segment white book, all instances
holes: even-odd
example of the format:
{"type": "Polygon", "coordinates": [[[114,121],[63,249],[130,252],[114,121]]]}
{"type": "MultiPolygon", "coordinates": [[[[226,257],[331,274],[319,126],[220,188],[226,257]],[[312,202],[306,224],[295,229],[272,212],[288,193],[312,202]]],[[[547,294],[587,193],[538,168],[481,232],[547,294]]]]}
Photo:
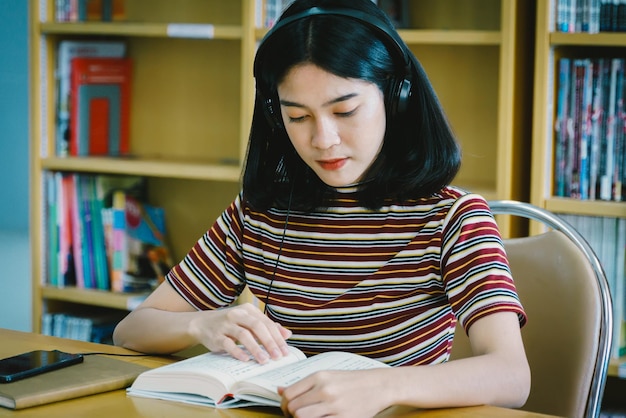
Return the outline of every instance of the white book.
{"type": "Polygon", "coordinates": [[[147,371],[139,375],[127,392],[131,396],[154,398],[220,408],[228,408],[257,405],[280,406],[280,397],[278,393],[278,387],[288,386],[317,371],[326,370],[356,370],[391,367],[383,363],[357,354],[342,352],[327,352],[307,358],[299,349],[290,346],[290,354],[279,359],[260,364],[253,360],[245,362],[236,359],[227,354],[210,352],[178,362],[147,371]]]}

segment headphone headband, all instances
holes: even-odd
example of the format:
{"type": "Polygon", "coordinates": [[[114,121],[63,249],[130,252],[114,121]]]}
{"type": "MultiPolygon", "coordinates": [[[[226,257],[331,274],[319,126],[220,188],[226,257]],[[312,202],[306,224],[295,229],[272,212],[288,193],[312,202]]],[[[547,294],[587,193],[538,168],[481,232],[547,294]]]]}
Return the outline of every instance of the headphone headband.
{"type": "Polygon", "coordinates": [[[406,46],[393,27],[387,22],[360,10],[345,8],[328,8],[316,6],[283,18],[276,23],[268,32],[259,44],[253,66],[253,74],[257,81],[257,93],[263,102],[265,115],[272,128],[284,128],[281,120],[278,98],[274,92],[266,91],[268,87],[262,88],[259,77],[260,71],[260,62],[265,53],[265,49],[269,39],[278,31],[296,21],[314,16],[341,16],[355,20],[377,32],[381,41],[391,49],[390,54],[392,58],[397,60],[402,67],[402,73],[392,84],[389,95],[389,116],[395,118],[399,115],[404,115],[407,109],[412,87],[411,79],[412,75],[411,67],[414,60],[407,50],[406,46]]]}
{"type": "Polygon", "coordinates": [[[404,76],[410,76],[410,67],[411,59],[403,46],[403,43],[396,33],[390,30],[388,24],[384,21],[359,10],[343,8],[327,8],[316,6],[311,8],[279,20],[262,39],[258,47],[253,67],[254,76],[256,77],[258,73],[260,64],[258,63],[268,39],[276,32],[282,28],[296,21],[313,16],[330,15],[347,17],[358,21],[365,24],[376,31],[382,34],[384,39],[392,42],[387,42],[393,49],[397,51],[397,56],[401,57],[404,68],[404,76]]]}

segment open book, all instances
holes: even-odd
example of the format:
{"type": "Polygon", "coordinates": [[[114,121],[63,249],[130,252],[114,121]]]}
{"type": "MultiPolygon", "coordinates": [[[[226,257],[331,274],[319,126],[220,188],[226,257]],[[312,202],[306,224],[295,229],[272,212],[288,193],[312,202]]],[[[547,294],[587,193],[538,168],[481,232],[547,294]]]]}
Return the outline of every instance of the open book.
{"type": "Polygon", "coordinates": [[[278,387],[287,386],[314,372],[322,370],[356,370],[390,366],[376,360],[355,354],[343,352],[327,352],[307,358],[298,348],[290,347],[290,354],[278,360],[271,360],[265,364],[260,364],[253,360],[243,362],[223,353],[207,353],[178,362],[147,371],[139,375],[127,392],[129,395],[162,399],[225,408],[259,405],[280,406],[280,397],[277,392],[278,387]]]}

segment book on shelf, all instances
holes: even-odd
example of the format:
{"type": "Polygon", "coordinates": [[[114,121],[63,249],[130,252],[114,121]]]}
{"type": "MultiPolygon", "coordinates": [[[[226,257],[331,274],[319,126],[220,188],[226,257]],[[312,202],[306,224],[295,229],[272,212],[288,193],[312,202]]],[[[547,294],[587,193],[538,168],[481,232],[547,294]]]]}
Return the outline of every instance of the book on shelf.
{"type": "Polygon", "coordinates": [[[593,249],[603,267],[610,289],[613,305],[613,346],[611,350],[611,357],[616,358],[626,355],[626,229],[626,218],[575,215],[571,214],[560,214],[559,216],[574,227],[585,239],[593,249]]]}
{"type": "Polygon", "coordinates": [[[47,335],[83,341],[107,344],[113,344],[112,337],[114,329],[117,324],[126,314],[124,311],[116,311],[104,310],[106,311],[81,312],[77,314],[66,312],[59,312],[55,313],[47,312],[42,314],[41,329],[42,334],[47,335]]]}
{"type": "Polygon", "coordinates": [[[236,359],[225,353],[206,353],[178,362],[147,371],[139,375],[127,392],[132,396],[154,398],[222,408],[228,408],[259,405],[280,406],[280,398],[277,387],[287,386],[317,371],[326,370],[355,370],[391,367],[383,363],[357,354],[342,352],[329,352],[307,357],[295,347],[290,347],[290,354],[277,360],[271,360],[267,363],[260,364],[253,360],[245,362],[236,359]]]}
{"type": "Polygon", "coordinates": [[[146,371],[148,367],[134,363],[99,355],[86,355],[82,363],[34,376],[8,384],[0,384],[0,406],[12,409],[22,409],[85,396],[111,391],[128,387],[140,373],[146,371]]]}
{"type": "Polygon", "coordinates": [[[626,190],[624,186],[626,175],[626,110],[624,106],[624,94],[625,60],[620,58],[570,59],[566,57],[559,60],[554,133],[554,196],[588,200],[622,201],[626,199],[626,190]]]}
{"type": "Polygon", "coordinates": [[[105,229],[110,231],[111,236],[109,240],[112,244],[111,253],[111,290],[121,292],[139,292],[153,289],[164,280],[165,275],[173,265],[166,240],[165,214],[163,209],[143,202],[123,190],[119,189],[113,192],[111,207],[105,213],[104,218],[111,226],[105,229]]]}
{"type": "MultiPolygon", "coordinates": [[[[576,32],[593,33],[597,33],[601,31],[614,30],[612,21],[614,12],[612,6],[613,0],[557,0],[555,3],[555,10],[556,30],[560,32],[567,32],[571,33],[576,32]]],[[[617,7],[615,13],[615,18],[617,15],[617,7]]]]}
{"type": "Polygon", "coordinates": [[[57,88],[56,103],[56,128],[55,147],[57,156],[67,156],[69,152],[70,130],[70,95],[71,73],[71,62],[74,57],[124,57],[126,50],[126,46],[124,42],[120,41],[95,41],[63,40],[58,43],[58,49],[55,75],[57,88]]]}
{"type": "Polygon", "coordinates": [[[126,16],[125,11],[125,0],[55,0],[55,19],[59,22],[74,22],[97,21],[117,21],[124,20],[126,16]]]}
{"type": "Polygon", "coordinates": [[[263,10],[262,21],[262,26],[266,28],[271,28],[276,22],[282,13],[294,0],[257,0],[257,3],[262,3],[263,7],[257,7],[263,10]]]}
{"type": "Polygon", "coordinates": [[[132,67],[131,60],[126,58],[75,57],[71,62],[71,76],[70,95],[71,99],[70,116],[70,137],[69,154],[75,156],[101,155],[119,156],[128,154],[129,149],[130,88],[132,67]]]}
{"type": "Polygon", "coordinates": [[[566,172],[565,165],[567,145],[569,136],[569,101],[571,69],[569,58],[561,58],[558,64],[558,86],[557,105],[555,129],[555,145],[554,186],[556,196],[565,196],[565,188],[566,182],[565,178],[566,172]]]}
{"type": "MultiPolygon", "coordinates": [[[[255,0],[255,11],[256,20],[255,24],[257,27],[272,28],[284,10],[292,4],[295,0],[255,0]]],[[[373,3],[378,5],[382,10],[386,12],[396,27],[401,28],[408,27],[409,12],[409,0],[372,0],[373,3]]]]}
{"type": "Polygon", "coordinates": [[[108,175],[95,175],[55,172],[48,175],[47,194],[48,250],[50,254],[48,265],[48,284],[56,287],[75,286],[79,288],[133,292],[149,291],[162,281],[172,264],[166,240],[164,209],[145,203],[147,194],[145,178],[138,176],[108,175]]]}

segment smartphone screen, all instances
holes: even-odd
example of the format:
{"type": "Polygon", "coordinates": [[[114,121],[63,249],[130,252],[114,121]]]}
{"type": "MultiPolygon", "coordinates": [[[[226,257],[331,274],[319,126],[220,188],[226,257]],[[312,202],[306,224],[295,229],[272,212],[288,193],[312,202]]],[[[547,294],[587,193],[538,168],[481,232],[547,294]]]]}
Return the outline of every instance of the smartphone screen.
{"type": "Polygon", "coordinates": [[[79,354],[72,354],[63,352],[56,350],[36,350],[0,360],[0,383],[8,383],[28,377],[83,362],[83,356],[79,354]]]}

